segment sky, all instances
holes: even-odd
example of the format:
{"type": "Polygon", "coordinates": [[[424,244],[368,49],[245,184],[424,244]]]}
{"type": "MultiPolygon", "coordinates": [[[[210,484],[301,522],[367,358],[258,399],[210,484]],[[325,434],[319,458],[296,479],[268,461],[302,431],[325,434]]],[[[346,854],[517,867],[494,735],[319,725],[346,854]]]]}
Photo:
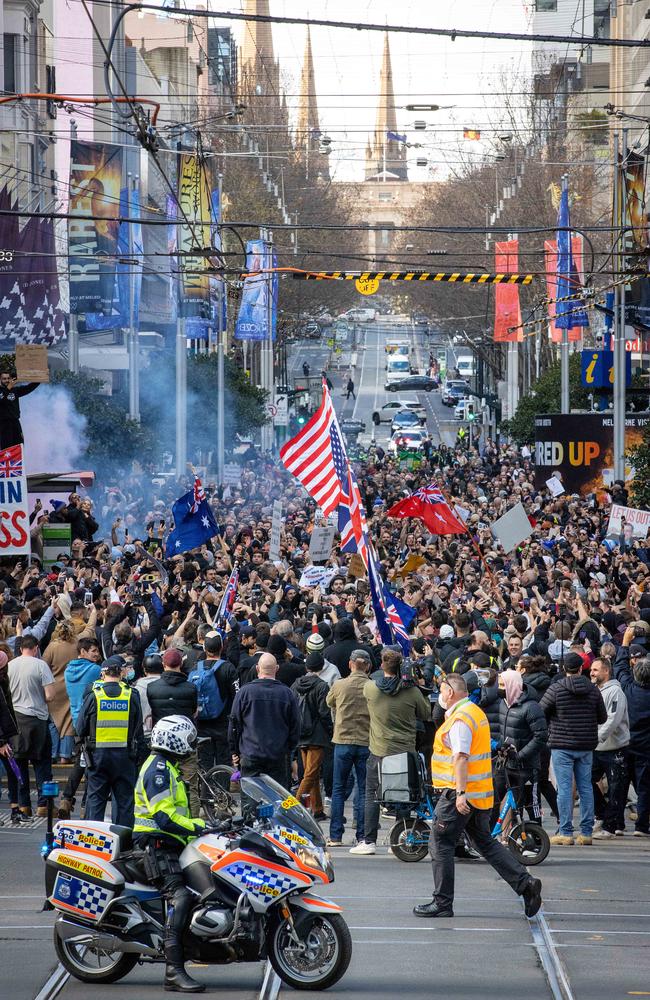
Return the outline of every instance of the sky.
{"type": "MultiPolygon", "coordinates": [[[[399,130],[408,134],[408,141],[423,142],[427,149],[410,151],[413,157],[426,156],[429,165],[424,169],[408,163],[412,180],[442,178],[464,157],[480,159],[492,149],[493,125],[502,113],[503,81],[514,81],[530,74],[531,44],[524,42],[451,39],[394,33],[390,37],[399,130]],[[440,104],[439,112],[413,113],[402,109],[408,103],[440,104]],[[482,129],[481,142],[462,139],[463,126],[482,129]],[[411,130],[415,119],[427,121],[426,132],[411,130]]],[[[311,33],[321,126],[332,139],[331,171],[336,180],[362,180],[366,139],[374,127],[383,41],[381,32],[314,27],[311,33]]],[[[311,7],[311,16],[334,20],[494,31],[526,32],[530,28],[532,4],[517,0],[467,0],[463,3],[444,3],[440,0],[402,0],[398,5],[384,0],[320,0],[311,7]]],[[[274,49],[280,58],[285,86],[290,95],[297,95],[305,43],[305,27],[273,25],[274,49]]],[[[271,0],[272,15],[310,17],[309,0],[271,0]]],[[[514,94],[511,100],[520,107],[526,98],[514,94]]],[[[234,29],[241,38],[241,26],[234,29]]]]}

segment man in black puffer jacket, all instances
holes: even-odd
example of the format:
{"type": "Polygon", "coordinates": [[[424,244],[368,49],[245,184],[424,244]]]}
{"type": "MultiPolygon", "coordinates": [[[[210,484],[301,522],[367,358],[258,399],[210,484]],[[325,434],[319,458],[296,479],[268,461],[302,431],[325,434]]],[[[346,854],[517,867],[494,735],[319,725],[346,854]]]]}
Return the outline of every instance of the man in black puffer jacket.
{"type": "Polygon", "coordinates": [[[501,767],[494,769],[495,803],[493,818],[495,822],[499,811],[499,804],[505,793],[507,785],[506,774],[519,805],[523,805],[526,783],[532,783],[532,803],[529,807],[534,820],[540,821],[541,815],[537,786],[537,781],[540,765],[540,755],[547,742],[547,726],[544,714],[535,694],[524,681],[523,675],[515,670],[506,670],[501,675],[505,697],[499,700],[499,738],[502,745],[512,747],[505,770],[501,767]]]}
{"type": "Polygon", "coordinates": [[[598,727],[607,720],[607,712],[600,690],[581,674],[583,662],[579,655],[570,652],[564,656],[564,676],[550,686],[539,704],[549,723],[549,741],[558,790],[559,834],[550,839],[555,846],[573,845],[573,782],[574,776],[580,800],[580,833],[576,839],[577,844],[591,845],[594,819],[594,802],[591,775],[593,752],[598,743],[598,727]]]}

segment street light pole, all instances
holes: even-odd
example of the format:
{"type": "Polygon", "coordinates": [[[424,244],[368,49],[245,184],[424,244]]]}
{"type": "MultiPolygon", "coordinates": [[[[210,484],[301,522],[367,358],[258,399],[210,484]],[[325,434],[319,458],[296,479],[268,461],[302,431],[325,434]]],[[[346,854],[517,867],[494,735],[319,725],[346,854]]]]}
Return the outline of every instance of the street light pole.
{"type": "MultiPolygon", "coordinates": [[[[567,325],[562,328],[561,352],[560,356],[561,364],[561,414],[570,414],[569,362],[569,331],[567,325]]],[[[568,174],[564,174],[562,178],[562,192],[568,191],[568,174]]],[[[567,239],[571,248],[571,233],[567,233],[567,239]]]]}
{"type": "MultiPolygon", "coordinates": [[[[218,310],[217,323],[217,479],[218,485],[223,486],[225,456],[225,339],[226,333],[223,322],[223,297],[225,293],[225,277],[219,280],[218,310]]],[[[221,223],[222,199],[222,174],[218,174],[218,211],[219,223],[221,223]]]]}
{"type": "Polygon", "coordinates": [[[625,284],[621,281],[625,266],[625,194],[623,184],[623,177],[628,155],[628,130],[624,128],[622,132],[622,147],[619,165],[619,136],[615,133],[614,142],[614,226],[618,236],[617,277],[620,282],[615,289],[614,332],[613,434],[614,468],[614,478],[624,480],[625,474],[626,351],[625,346],[625,325],[626,295],[625,284]]]}
{"type": "MultiPolygon", "coordinates": [[[[79,346],[78,323],[78,317],[70,308],[69,318],[68,341],[68,365],[70,373],[77,374],[79,371],[79,346]]],[[[77,137],[77,126],[75,120],[71,118],[70,125],[70,136],[71,142],[75,141],[77,137]]],[[[69,281],[69,293],[71,299],[71,290],[69,281]]]]}
{"type": "Polygon", "coordinates": [[[139,392],[139,344],[135,316],[135,287],[137,262],[134,255],[135,244],[131,219],[131,193],[135,191],[139,178],[129,172],[127,184],[127,215],[129,219],[128,229],[129,247],[129,326],[127,338],[129,374],[129,419],[140,423],[139,392]]]}

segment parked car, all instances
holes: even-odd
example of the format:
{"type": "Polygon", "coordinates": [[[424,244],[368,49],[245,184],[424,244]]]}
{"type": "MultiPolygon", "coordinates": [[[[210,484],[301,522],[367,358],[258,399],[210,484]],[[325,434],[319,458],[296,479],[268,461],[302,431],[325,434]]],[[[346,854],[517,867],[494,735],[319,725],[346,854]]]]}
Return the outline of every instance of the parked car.
{"type": "Polygon", "coordinates": [[[409,389],[429,392],[436,388],[438,384],[436,380],[426,375],[409,375],[395,383],[387,383],[385,387],[387,391],[400,391],[409,389]]]}
{"type": "Polygon", "coordinates": [[[424,448],[424,444],[428,437],[425,431],[421,430],[397,430],[392,436],[388,446],[389,450],[394,453],[401,450],[423,452],[424,448]]]}
{"type": "Polygon", "coordinates": [[[318,322],[314,321],[307,322],[301,327],[300,332],[301,336],[310,339],[318,339],[321,335],[321,328],[318,322]]]}
{"type": "Polygon", "coordinates": [[[466,397],[463,396],[456,404],[454,408],[454,415],[455,419],[460,420],[465,420],[466,405],[468,401],[466,397]]]}
{"type": "Polygon", "coordinates": [[[424,420],[426,419],[426,411],[423,405],[416,399],[392,399],[381,406],[378,410],[373,413],[373,422],[377,425],[381,423],[391,423],[396,413],[405,410],[415,413],[424,420]]]}
{"type": "Polygon", "coordinates": [[[470,385],[464,380],[447,379],[443,386],[441,398],[443,404],[449,406],[455,406],[461,398],[470,393],[470,385]]]}
{"type": "Polygon", "coordinates": [[[423,426],[426,420],[411,411],[407,410],[403,410],[396,413],[391,424],[391,432],[402,429],[417,429],[423,426]]]}
{"type": "Polygon", "coordinates": [[[365,323],[374,321],[377,315],[375,307],[354,307],[341,314],[339,318],[343,318],[350,322],[357,323],[365,323]]]}

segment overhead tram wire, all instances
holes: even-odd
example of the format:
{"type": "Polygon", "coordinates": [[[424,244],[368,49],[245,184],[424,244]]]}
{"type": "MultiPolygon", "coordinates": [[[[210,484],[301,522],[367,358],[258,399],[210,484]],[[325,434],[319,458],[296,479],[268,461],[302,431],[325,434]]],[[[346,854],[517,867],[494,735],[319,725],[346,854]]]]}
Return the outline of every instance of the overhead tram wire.
{"type": "MultiPolygon", "coordinates": [[[[473,38],[489,40],[560,43],[575,45],[607,47],[640,48],[650,48],[650,39],[625,39],[590,36],[494,32],[466,29],[453,29],[387,24],[342,21],[305,17],[253,14],[242,12],[219,12],[202,9],[185,9],[173,8],[174,16],[181,16],[263,23],[295,25],[387,33],[445,37],[453,41],[457,38],[473,38]]],[[[160,15],[161,7],[151,3],[131,3],[122,8],[115,23],[118,28],[124,16],[133,11],[151,10],[160,15]]],[[[95,3],[107,4],[114,8],[113,0],[95,0],[95,3]]]]}

